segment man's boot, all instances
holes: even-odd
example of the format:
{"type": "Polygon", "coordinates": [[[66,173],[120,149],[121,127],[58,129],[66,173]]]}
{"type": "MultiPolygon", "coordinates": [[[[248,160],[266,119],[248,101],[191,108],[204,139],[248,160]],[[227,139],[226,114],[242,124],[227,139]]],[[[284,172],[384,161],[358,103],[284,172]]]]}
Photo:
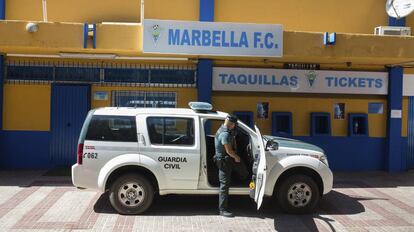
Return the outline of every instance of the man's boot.
{"type": "Polygon", "coordinates": [[[230,212],[226,210],[221,210],[220,213],[221,216],[228,217],[234,217],[233,213],[230,212]]]}

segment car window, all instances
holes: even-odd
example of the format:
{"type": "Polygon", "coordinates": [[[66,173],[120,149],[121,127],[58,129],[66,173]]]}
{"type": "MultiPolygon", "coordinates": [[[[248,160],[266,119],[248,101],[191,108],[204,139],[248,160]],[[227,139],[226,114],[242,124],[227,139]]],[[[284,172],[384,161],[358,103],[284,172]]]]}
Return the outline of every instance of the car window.
{"type": "Polygon", "coordinates": [[[137,142],[137,134],[135,117],[127,116],[108,116],[96,115],[92,117],[86,136],[86,140],[108,141],[131,142],[137,142]]]}
{"type": "Polygon", "coordinates": [[[151,144],[162,145],[194,145],[194,120],[190,118],[166,117],[147,117],[147,127],[150,140],[151,144]]]}

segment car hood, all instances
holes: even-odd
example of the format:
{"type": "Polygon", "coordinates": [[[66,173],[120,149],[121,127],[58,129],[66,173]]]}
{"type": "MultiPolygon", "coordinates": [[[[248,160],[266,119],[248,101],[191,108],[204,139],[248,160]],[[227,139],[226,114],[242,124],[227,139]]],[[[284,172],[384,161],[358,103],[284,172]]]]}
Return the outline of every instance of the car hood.
{"type": "Polygon", "coordinates": [[[303,149],[318,152],[324,153],[324,150],[319,147],[312,144],[311,144],[297,140],[274,136],[265,135],[264,138],[264,139],[269,140],[275,140],[278,144],[280,149],[281,148],[286,148],[303,149]]]}

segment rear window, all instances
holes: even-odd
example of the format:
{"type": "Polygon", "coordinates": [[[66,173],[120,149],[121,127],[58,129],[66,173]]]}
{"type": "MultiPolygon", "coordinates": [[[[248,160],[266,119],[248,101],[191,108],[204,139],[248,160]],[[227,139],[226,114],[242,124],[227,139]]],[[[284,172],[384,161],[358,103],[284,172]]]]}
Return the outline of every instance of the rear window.
{"type": "Polygon", "coordinates": [[[129,116],[106,116],[96,115],[93,116],[89,125],[88,131],[86,135],[86,140],[107,141],[132,142],[137,142],[137,137],[136,122],[135,117],[129,116]]]}

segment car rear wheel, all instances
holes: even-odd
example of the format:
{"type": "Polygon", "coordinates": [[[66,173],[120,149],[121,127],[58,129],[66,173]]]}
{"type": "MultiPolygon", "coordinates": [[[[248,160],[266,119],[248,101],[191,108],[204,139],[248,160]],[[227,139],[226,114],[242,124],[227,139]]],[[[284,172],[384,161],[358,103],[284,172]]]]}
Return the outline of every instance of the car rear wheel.
{"type": "Polygon", "coordinates": [[[316,206],[320,198],[320,195],[318,187],[315,181],[311,177],[304,175],[293,175],[284,179],[277,187],[276,195],[279,205],[285,212],[295,214],[299,214],[308,213],[312,211],[316,206]]]}
{"type": "Polygon", "coordinates": [[[144,212],[151,206],[154,196],[154,189],[152,185],[145,177],[139,175],[131,174],[127,174],[119,177],[115,180],[110,189],[109,198],[111,204],[115,210],[121,214],[140,214],[144,212]]]}

